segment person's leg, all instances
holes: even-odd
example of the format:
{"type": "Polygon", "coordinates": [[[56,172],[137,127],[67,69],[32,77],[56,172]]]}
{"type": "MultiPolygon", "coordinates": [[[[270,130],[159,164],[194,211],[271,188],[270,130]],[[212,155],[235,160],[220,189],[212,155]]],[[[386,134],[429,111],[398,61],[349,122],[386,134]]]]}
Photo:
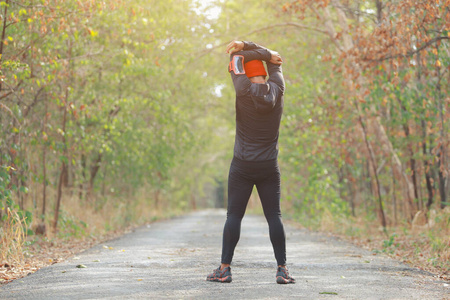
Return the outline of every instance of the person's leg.
{"type": "Polygon", "coordinates": [[[245,212],[247,204],[253,188],[253,184],[249,178],[245,174],[245,162],[234,159],[230,168],[228,182],[228,200],[227,219],[224,227],[223,234],[222,255],[221,262],[223,267],[229,266],[232,260],[235,248],[240,238],[241,222],[245,212]]]}
{"type": "Polygon", "coordinates": [[[256,184],[263,208],[265,216],[269,226],[270,239],[273,246],[275,256],[278,266],[276,276],[276,282],[279,284],[290,284],[295,283],[295,279],[289,275],[286,265],[286,247],[284,227],[281,220],[280,197],[281,192],[280,175],[278,164],[276,163],[271,166],[265,166],[264,178],[256,183],[256,184]]]}
{"type": "Polygon", "coordinates": [[[265,169],[265,178],[255,184],[260,198],[265,216],[269,226],[269,232],[270,238],[274,251],[275,257],[279,266],[286,266],[286,250],[285,233],[283,224],[281,218],[280,198],[281,192],[281,188],[280,173],[277,162],[265,169]]]}

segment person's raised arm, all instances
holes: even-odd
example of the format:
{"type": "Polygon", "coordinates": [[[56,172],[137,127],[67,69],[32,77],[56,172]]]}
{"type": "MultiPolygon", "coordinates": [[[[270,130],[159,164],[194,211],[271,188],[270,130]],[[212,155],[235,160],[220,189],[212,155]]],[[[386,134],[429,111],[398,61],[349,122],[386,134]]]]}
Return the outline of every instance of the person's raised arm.
{"type": "Polygon", "coordinates": [[[246,41],[232,41],[227,45],[226,49],[226,53],[232,54],[241,51],[253,50],[268,51],[271,55],[270,59],[265,62],[270,62],[274,64],[282,64],[282,59],[278,52],[271,50],[252,42],[246,41]]]}
{"type": "Polygon", "coordinates": [[[271,55],[270,61],[266,61],[269,77],[268,83],[275,84],[277,88],[278,86],[280,94],[284,94],[285,84],[284,79],[282,73],[281,65],[283,61],[279,53],[275,51],[266,48],[253,42],[247,41],[241,41],[243,42],[230,43],[230,45],[240,48],[245,51],[251,50],[254,51],[260,51],[267,50],[271,55]]]}
{"type": "Polygon", "coordinates": [[[226,53],[232,54],[239,51],[246,50],[263,49],[270,50],[257,44],[249,41],[238,41],[234,40],[227,45],[226,49],[226,53]]]}
{"type": "Polygon", "coordinates": [[[267,82],[272,85],[275,84],[279,89],[281,94],[284,94],[285,86],[284,78],[282,74],[282,70],[281,65],[277,64],[274,64],[269,62],[268,64],[267,62],[267,68],[269,76],[269,80],[267,82]]]}
{"type": "Polygon", "coordinates": [[[247,41],[243,41],[243,50],[259,50],[264,49],[270,52],[271,54],[271,58],[268,62],[281,65],[283,61],[281,57],[278,52],[271,50],[253,42],[247,41]]]}
{"type": "Polygon", "coordinates": [[[230,56],[229,71],[231,75],[237,96],[243,95],[247,93],[252,85],[245,73],[244,64],[249,61],[256,60],[266,61],[268,67],[269,75],[274,74],[273,82],[281,88],[277,90],[277,95],[279,92],[284,93],[284,81],[281,74],[281,68],[269,68],[269,65],[274,65],[279,67],[283,62],[281,56],[276,52],[260,46],[251,42],[234,41],[229,43],[226,49],[226,52],[231,54],[230,56]],[[247,44],[251,50],[247,50],[243,51],[247,44]]]}
{"type": "Polygon", "coordinates": [[[261,49],[265,49],[269,50],[269,49],[253,42],[249,41],[243,41],[244,47],[243,45],[243,50],[248,50],[261,49]]]}
{"type": "Polygon", "coordinates": [[[269,80],[264,84],[251,84],[250,89],[250,94],[253,102],[257,110],[262,113],[267,113],[271,111],[275,106],[277,102],[284,93],[285,86],[280,65],[268,63],[269,80]]]}
{"type": "Polygon", "coordinates": [[[244,64],[250,61],[255,60],[270,61],[271,57],[271,53],[265,49],[257,49],[257,50],[233,52],[230,56],[229,71],[231,75],[237,96],[243,95],[247,93],[251,85],[250,81],[245,73],[244,64]]]}

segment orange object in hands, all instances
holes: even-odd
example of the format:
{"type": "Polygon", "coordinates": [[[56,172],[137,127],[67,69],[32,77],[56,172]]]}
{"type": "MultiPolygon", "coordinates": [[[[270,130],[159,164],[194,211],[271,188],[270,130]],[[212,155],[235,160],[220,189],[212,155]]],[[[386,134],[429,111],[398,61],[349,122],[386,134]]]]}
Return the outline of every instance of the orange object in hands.
{"type": "Polygon", "coordinates": [[[251,60],[253,61],[246,62],[244,65],[245,73],[248,78],[254,77],[257,76],[267,76],[266,70],[265,70],[263,62],[260,60],[251,60]]]}

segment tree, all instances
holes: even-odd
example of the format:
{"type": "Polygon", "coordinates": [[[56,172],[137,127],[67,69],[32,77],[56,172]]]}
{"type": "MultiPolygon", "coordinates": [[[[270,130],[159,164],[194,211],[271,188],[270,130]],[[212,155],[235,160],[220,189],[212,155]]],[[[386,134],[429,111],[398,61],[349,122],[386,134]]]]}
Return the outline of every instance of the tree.
{"type": "MultiPolygon", "coordinates": [[[[414,204],[417,195],[414,188],[414,174],[410,175],[401,160],[386,130],[386,124],[383,122],[378,100],[370,93],[383,71],[395,75],[392,79],[394,86],[399,86],[399,80],[397,70],[400,65],[409,64],[415,54],[421,52],[424,56],[427,50],[433,47],[441,41],[449,38],[442,29],[436,30],[436,26],[446,19],[448,7],[445,3],[423,3],[419,5],[414,1],[397,1],[386,3],[379,1],[370,2],[362,1],[296,1],[283,7],[287,11],[292,11],[304,20],[308,14],[316,17],[315,28],[325,27],[330,40],[335,46],[339,61],[336,70],[342,74],[346,80],[347,89],[352,95],[355,113],[359,116],[359,122],[366,145],[367,150],[366,154],[377,183],[376,193],[379,197],[379,184],[376,178],[378,165],[376,155],[370,141],[369,134],[373,134],[376,138],[384,157],[391,157],[391,166],[398,181],[403,183],[403,197],[408,203],[409,217],[411,221],[418,207],[414,204]]],[[[381,198],[379,198],[379,208],[381,225],[386,226],[384,218],[381,198]]]]}

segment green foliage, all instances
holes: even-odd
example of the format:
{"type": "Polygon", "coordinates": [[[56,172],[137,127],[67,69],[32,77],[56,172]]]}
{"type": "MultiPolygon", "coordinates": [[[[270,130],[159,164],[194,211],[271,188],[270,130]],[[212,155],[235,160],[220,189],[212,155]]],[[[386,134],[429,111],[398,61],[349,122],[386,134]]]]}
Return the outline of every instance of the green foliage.
{"type": "Polygon", "coordinates": [[[10,181],[10,177],[9,173],[11,169],[11,167],[1,166],[0,169],[0,207],[2,214],[2,221],[4,221],[7,217],[7,215],[3,213],[7,207],[9,207],[13,205],[12,195],[12,191],[9,187],[10,181]]]}
{"type": "Polygon", "coordinates": [[[389,240],[384,240],[382,245],[383,249],[382,251],[385,252],[392,254],[399,245],[398,243],[395,243],[395,239],[397,236],[396,232],[395,234],[394,232],[393,234],[389,236],[389,240]]]}
{"type": "MultiPolygon", "coordinates": [[[[21,209],[13,200],[13,191],[17,191],[17,187],[11,184],[10,180],[11,178],[10,174],[14,169],[10,166],[6,166],[2,165],[4,166],[0,166],[0,203],[1,217],[0,222],[7,222],[8,217],[7,208],[17,214],[17,218],[13,218],[11,222],[19,222],[23,228],[24,232],[28,235],[32,235],[33,233],[30,228],[32,222],[33,216],[31,212],[26,210],[21,209]]],[[[27,189],[23,186],[18,189],[22,192],[26,193],[27,189]]]]}
{"type": "Polygon", "coordinates": [[[65,211],[61,211],[60,213],[59,224],[59,230],[60,228],[58,235],[60,238],[78,238],[86,235],[87,234],[86,230],[88,226],[84,221],[78,220],[73,217],[74,216],[68,215],[65,211]]]}

